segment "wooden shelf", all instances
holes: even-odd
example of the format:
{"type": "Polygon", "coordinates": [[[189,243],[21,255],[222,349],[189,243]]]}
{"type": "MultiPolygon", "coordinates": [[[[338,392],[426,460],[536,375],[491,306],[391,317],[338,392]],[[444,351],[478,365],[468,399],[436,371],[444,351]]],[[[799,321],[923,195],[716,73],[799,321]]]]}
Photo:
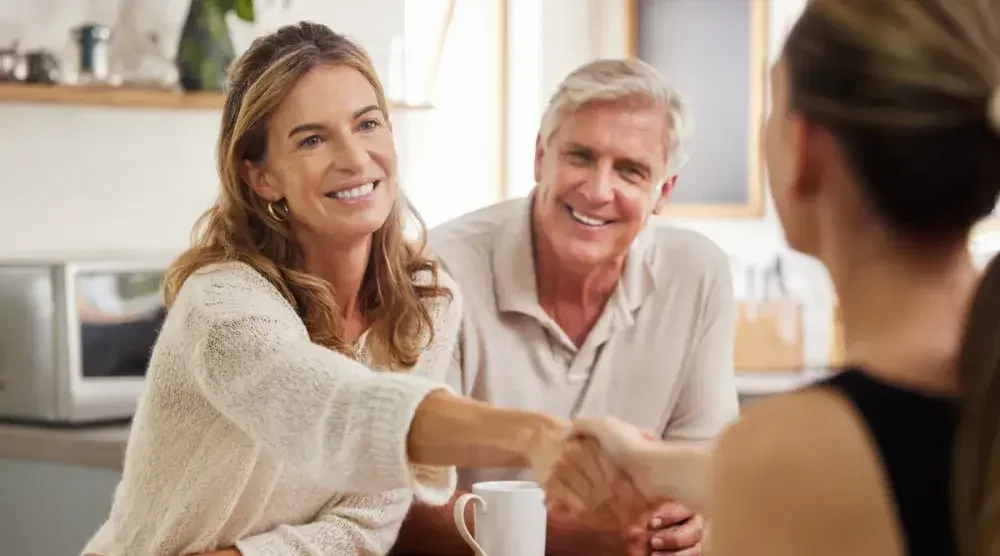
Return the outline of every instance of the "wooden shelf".
{"type": "Polygon", "coordinates": [[[0,84],[0,103],[39,103],[137,108],[190,109],[212,110],[221,109],[224,101],[223,95],[216,93],[193,93],[121,87],[91,87],[58,85],[10,84],[0,84]]]}
{"type": "MultiPolygon", "coordinates": [[[[0,83],[0,103],[35,103],[84,106],[101,106],[127,108],[221,110],[224,103],[224,96],[219,93],[193,93],[121,87],[91,87],[60,85],[46,85],[11,83],[0,83]]],[[[425,110],[435,108],[428,104],[412,104],[393,102],[390,108],[400,110],[425,110]]]]}

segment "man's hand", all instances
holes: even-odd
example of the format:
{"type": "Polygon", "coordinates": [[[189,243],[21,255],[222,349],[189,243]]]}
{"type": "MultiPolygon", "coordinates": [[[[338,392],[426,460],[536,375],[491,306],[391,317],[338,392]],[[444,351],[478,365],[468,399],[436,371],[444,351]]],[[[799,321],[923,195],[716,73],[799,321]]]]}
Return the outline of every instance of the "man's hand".
{"type": "Polygon", "coordinates": [[[705,522],[702,516],[694,513],[680,504],[669,502],[651,513],[648,520],[630,528],[627,534],[629,541],[629,556],[701,556],[705,522]]]}

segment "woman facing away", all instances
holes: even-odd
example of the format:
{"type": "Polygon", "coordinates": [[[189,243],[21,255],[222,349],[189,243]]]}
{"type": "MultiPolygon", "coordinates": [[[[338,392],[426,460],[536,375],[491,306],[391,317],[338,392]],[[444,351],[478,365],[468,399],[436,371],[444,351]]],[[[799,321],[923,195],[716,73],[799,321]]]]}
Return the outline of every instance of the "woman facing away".
{"type": "Polygon", "coordinates": [[[628,516],[672,498],[708,512],[708,553],[718,556],[1000,555],[1000,261],[994,260],[981,281],[968,250],[970,228],[994,209],[1000,188],[1000,2],[963,0],[811,0],[790,34],[781,57],[771,72],[772,111],[763,136],[775,205],[791,248],[821,259],[830,273],[842,308],[848,366],[832,378],[803,391],[757,402],[721,436],[714,451],[652,442],[624,423],[605,421],[580,422],[576,462],[556,469],[549,486],[551,499],[573,510],[608,516],[610,508],[628,516]],[[607,487],[598,479],[609,462],[631,473],[634,482],[607,487]],[[560,492],[566,485],[581,495],[580,485],[592,487],[583,497],[560,492]]]}
{"type": "Polygon", "coordinates": [[[462,303],[454,284],[402,231],[409,210],[397,187],[396,158],[384,94],[367,55],[356,45],[319,24],[300,23],[259,39],[231,67],[217,152],[222,194],[205,216],[196,245],[172,263],[166,283],[169,311],[150,364],[146,389],[135,416],[112,512],[84,550],[106,556],[173,556],[207,552],[250,555],[383,554],[391,547],[413,494],[427,503],[445,503],[454,491],[454,465],[532,467],[544,478],[565,426],[542,415],[497,409],[450,394],[442,384],[459,326],[462,303]]]}

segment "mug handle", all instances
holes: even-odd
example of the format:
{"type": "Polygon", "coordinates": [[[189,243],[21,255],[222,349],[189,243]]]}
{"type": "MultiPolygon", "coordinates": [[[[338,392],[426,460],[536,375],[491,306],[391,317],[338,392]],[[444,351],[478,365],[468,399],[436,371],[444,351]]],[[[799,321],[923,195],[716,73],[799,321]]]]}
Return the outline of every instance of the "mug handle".
{"type": "Polygon", "coordinates": [[[454,506],[453,517],[455,523],[462,538],[473,550],[476,556],[487,556],[479,544],[478,544],[469,531],[465,519],[465,508],[469,501],[473,501],[474,505],[477,506],[479,511],[484,512],[487,510],[485,500],[473,493],[466,493],[459,497],[454,506]]]}

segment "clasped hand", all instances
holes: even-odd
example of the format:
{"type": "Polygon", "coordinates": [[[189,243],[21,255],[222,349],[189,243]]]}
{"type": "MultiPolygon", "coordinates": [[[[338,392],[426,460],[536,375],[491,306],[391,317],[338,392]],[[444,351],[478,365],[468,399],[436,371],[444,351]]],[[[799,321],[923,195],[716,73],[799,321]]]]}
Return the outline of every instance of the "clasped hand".
{"type": "Polygon", "coordinates": [[[568,516],[593,529],[621,531],[629,541],[630,554],[698,554],[705,521],[681,505],[667,500],[654,489],[648,455],[654,448],[664,450],[659,441],[627,423],[614,419],[577,420],[568,435],[550,441],[547,446],[539,446],[534,472],[546,491],[546,502],[551,512],[568,516]]]}

